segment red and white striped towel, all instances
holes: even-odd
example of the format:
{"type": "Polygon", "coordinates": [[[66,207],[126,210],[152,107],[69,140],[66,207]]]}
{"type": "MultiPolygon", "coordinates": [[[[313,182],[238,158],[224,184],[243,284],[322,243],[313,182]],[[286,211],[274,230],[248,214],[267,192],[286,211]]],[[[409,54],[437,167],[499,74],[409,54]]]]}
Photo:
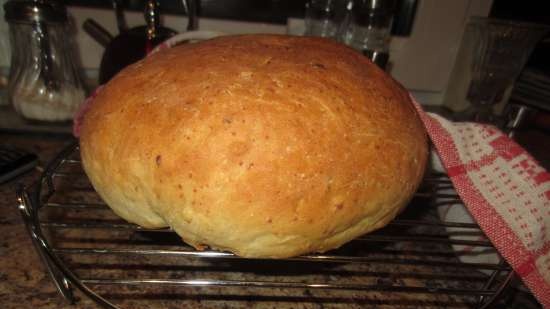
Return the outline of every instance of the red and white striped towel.
{"type": "Polygon", "coordinates": [[[483,231],[501,254],[545,308],[550,308],[550,174],[531,156],[520,146],[497,129],[492,126],[474,123],[454,123],[438,115],[424,112],[417,102],[414,103],[440,158],[455,188],[469,211],[483,231]]]}

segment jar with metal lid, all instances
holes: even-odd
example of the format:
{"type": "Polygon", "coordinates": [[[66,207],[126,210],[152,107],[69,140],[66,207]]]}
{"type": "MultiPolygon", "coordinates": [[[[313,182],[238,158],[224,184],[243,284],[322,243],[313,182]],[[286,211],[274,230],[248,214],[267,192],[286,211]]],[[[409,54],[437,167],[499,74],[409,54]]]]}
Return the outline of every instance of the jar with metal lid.
{"type": "Polygon", "coordinates": [[[44,121],[66,121],[71,119],[85,96],[84,88],[76,67],[72,46],[68,32],[68,19],[66,9],[59,1],[19,1],[11,0],[4,5],[5,19],[9,24],[12,55],[8,85],[8,99],[18,113],[26,119],[44,121]]]}

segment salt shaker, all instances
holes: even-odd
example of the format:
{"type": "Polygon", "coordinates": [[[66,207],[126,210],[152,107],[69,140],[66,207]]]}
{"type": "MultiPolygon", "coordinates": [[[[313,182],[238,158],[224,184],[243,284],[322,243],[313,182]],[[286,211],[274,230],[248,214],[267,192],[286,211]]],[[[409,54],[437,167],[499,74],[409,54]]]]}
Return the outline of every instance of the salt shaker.
{"type": "Polygon", "coordinates": [[[4,6],[6,20],[9,24],[12,55],[8,88],[8,99],[18,113],[28,120],[49,121],[66,121],[71,119],[85,96],[84,87],[78,74],[68,34],[68,19],[66,9],[59,1],[20,1],[10,0],[4,6]]]}

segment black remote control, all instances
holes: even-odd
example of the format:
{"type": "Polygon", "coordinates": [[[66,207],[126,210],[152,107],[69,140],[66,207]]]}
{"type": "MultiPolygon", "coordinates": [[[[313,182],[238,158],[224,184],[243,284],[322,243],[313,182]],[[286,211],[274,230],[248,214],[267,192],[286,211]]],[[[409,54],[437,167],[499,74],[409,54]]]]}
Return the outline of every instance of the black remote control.
{"type": "Polygon", "coordinates": [[[38,157],[34,154],[24,150],[4,145],[0,145],[0,184],[5,182],[18,176],[30,170],[35,167],[38,163],[38,157]]]}

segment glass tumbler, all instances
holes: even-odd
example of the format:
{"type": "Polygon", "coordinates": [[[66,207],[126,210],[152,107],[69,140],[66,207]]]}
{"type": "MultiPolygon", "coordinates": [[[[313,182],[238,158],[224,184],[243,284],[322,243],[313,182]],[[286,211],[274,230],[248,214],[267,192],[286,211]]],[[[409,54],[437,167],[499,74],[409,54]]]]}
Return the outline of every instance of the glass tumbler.
{"type": "Polygon", "coordinates": [[[391,35],[391,28],[396,4],[396,0],[354,0],[350,13],[349,24],[344,26],[339,35],[339,40],[361,52],[381,68],[386,69],[389,58],[389,47],[391,35]]]}
{"type": "Polygon", "coordinates": [[[516,79],[524,66],[535,45],[550,28],[544,25],[479,17],[472,17],[466,27],[445,97],[445,104],[452,109],[458,111],[456,119],[497,124],[498,120],[494,109],[497,104],[504,104],[516,79]]]}
{"type": "Polygon", "coordinates": [[[305,31],[304,35],[309,36],[315,36],[333,38],[335,37],[338,29],[338,8],[339,0],[311,0],[306,3],[305,16],[305,31]]]}

